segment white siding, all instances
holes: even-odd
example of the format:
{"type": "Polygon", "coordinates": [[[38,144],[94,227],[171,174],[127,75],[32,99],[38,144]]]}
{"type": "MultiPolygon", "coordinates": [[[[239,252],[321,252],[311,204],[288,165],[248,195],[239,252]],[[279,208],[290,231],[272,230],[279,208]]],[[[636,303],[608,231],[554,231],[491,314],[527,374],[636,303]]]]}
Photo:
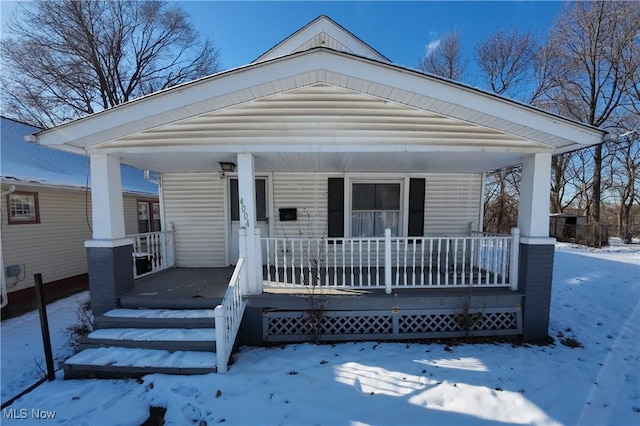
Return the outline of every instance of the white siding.
{"type": "Polygon", "coordinates": [[[437,236],[441,235],[452,236],[463,236],[469,234],[469,225],[472,221],[479,225],[482,184],[482,174],[438,174],[434,173],[423,175],[426,179],[425,210],[425,236],[437,236]]]}
{"type": "MultiPolygon", "coordinates": [[[[173,222],[176,230],[176,246],[177,264],[181,267],[211,267],[224,266],[226,255],[225,232],[228,225],[225,221],[224,180],[216,173],[175,173],[163,175],[164,206],[166,222],[173,222]]],[[[279,172],[272,174],[273,201],[270,213],[272,235],[278,237],[301,237],[310,236],[321,237],[327,235],[327,182],[329,177],[340,177],[345,175],[337,173],[299,173],[279,172]],[[298,221],[281,222],[279,218],[280,208],[297,208],[298,221]]],[[[480,215],[482,174],[437,174],[412,174],[411,177],[426,178],[425,211],[425,236],[445,235],[449,236],[468,235],[470,222],[478,222],[480,215]]]]}
{"type": "Polygon", "coordinates": [[[221,179],[218,173],[173,173],[163,175],[162,179],[164,202],[165,222],[174,224],[176,235],[176,259],[178,267],[216,267],[225,266],[225,204],[223,194],[225,180],[221,179]]]}
{"type": "MultiPolygon", "coordinates": [[[[2,213],[2,245],[4,265],[20,265],[23,269],[25,279],[14,286],[9,286],[8,291],[12,292],[33,286],[33,274],[42,273],[44,283],[51,282],[87,273],[86,251],[83,243],[92,238],[90,227],[91,221],[91,194],[81,190],[60,189],[45,187],[33,187],[17,185],[17,191],[37,192],[39,202],[40,224],[8,225],[7,214],[6,197],[1,197],[2,213]]],[[[125,224],[127,233],[132,229],[137,233],[137,209],[135,196],[124,195],[125,224]]],[[[10,278],[6,281],[10,285],[15,281],[10,278]]],[[[7,189],[4,185],[2,191],[7,189]]]]}
{"type": "MultiPolygon", "coordinates": [[[[327,178],[332,177],[344,177],[340,174],[304,173],[273,173],[273,183],[274,211],[271,215],[273,219],[273,233],[275,237],[327,236],[327,178]],[[297,208],[298,220],[290,222],[279,222],[279,208],[297,208]]],[[[425,178],[425,220],[424,224],[425,236],[448,235],[446,236],[468,235],[470,222],[479,222],[482,190],[482,174],[432,174],[412,174],[411,177],[425,178]]]]}
{"type": "Polygon", "coordinates": [[[273,173],[273,185],[274,211],[271,215],[273,222],[273,232],[275,237],[288,237],[327,236],[327,199],[328,177],[335,177],[340,175],[333,174],[311,173],[273,173]],[[290,221],[280,222],[279,217],[279,208],[297,208],[297,221],[290,221]]]}

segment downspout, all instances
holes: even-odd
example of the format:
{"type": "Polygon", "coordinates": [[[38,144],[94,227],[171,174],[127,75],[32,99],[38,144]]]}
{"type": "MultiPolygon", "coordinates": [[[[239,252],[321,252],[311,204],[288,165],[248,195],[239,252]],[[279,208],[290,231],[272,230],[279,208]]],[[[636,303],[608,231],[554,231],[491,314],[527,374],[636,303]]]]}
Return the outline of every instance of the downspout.
{"type": "Polygon", "coordinates": [[[144,172],[144,177],[147,182],[154,184],[158,184],[158,180],[156,179],[152,179],[150,175],[150,171],[149,169],[145,169],[144,172]]]}
{"type": "MultiPolygon", "coordinates": [[[[2,237],[0,233],[0,277],[1,295],[1,299],[0,308],[4,308],[8,303],[8,296],[6,284],[6,277],[4,265],[2,245],[2,237]]],[[[16,191],[15,185],[10,185],[9,190],[1,192],[0,195],[3,197],[16,191]]]]}

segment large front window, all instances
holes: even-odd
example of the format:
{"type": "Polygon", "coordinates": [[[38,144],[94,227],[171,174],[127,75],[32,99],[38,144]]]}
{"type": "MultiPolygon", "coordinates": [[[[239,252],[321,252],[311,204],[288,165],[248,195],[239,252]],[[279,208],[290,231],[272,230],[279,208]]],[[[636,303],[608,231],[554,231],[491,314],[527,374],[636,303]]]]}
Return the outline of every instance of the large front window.
{"type": "Polygon", "coordinates": [[[390,227],[392,235],[397,236],[400,227],[401,183],[353,183],[352,187],[351,224],[351,232],[353,237],[365,237],[384,236],[384,230],[390,227]]]}

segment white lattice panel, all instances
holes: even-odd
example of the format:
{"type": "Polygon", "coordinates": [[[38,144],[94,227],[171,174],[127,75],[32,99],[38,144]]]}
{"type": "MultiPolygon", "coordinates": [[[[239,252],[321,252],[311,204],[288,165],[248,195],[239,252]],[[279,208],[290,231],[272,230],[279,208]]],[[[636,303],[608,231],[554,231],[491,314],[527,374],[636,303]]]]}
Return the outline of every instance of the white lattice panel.
{"type": "Polygon", "coordinates": [[[520,334],[522,330],[521,321],[521,311],[516,308],[493,308],[462,315],[460,310],[449,309],[437,310],[386,311],[358,311],[290,312],[269,312],[264,317],[264,340],[274,342],[278,341],[331,340],[403,339],[441,337],[451,337],[469,335],[478,336],[520,334]]]}

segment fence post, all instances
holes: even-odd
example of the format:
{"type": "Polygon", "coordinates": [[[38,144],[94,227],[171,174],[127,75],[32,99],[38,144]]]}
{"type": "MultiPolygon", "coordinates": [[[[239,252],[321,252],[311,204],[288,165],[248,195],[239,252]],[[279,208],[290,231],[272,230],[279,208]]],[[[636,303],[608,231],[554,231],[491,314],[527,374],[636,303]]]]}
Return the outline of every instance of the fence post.
{"type": "MultiPolygon", "coordinates": [[[[385,253],[384,260],[385,286],[385,290],[386,294],[392,294],[392,268],[391,239],[391,231],[388,227],[385,230],[385,253]]],[[[369,275],[371,272],[369,270],[369,275]]]]}
{"type": "Polygon", "coordinates": [[[47,379],[51,381],[55,379],[55,373],[50,336],[46,308],[46,304],[42,290],[42,275],[38,273],[34,275],[36,299],[39,313],[44,350],[47,372],[47,379]]]}
{"type": "Polygon", "coordinates": [[[518,287],[518,277],[519,255],[519,238],[520,232],[519,228],[511,228],[512,241],[510,258],[509,273],[509,277],[511,290],[517,291],[518,287]]]}
{"type": "Polygon", "coordinates": [[[225,333],[226,329],[223,307],[219,305],[214,309],[215,319],[216,345],[217,373],[225,373],[227,370],[227,350],[226,345],[227,345],[225,333]]]}
{"type": "Polygon", "coordinates": [[[262,253],[261,230],[257,226],[254,230],[255,234],[254,236],[255,254],[255,283],[254,294],[261,294],[263,285],[263,266],[262,253]]]}

